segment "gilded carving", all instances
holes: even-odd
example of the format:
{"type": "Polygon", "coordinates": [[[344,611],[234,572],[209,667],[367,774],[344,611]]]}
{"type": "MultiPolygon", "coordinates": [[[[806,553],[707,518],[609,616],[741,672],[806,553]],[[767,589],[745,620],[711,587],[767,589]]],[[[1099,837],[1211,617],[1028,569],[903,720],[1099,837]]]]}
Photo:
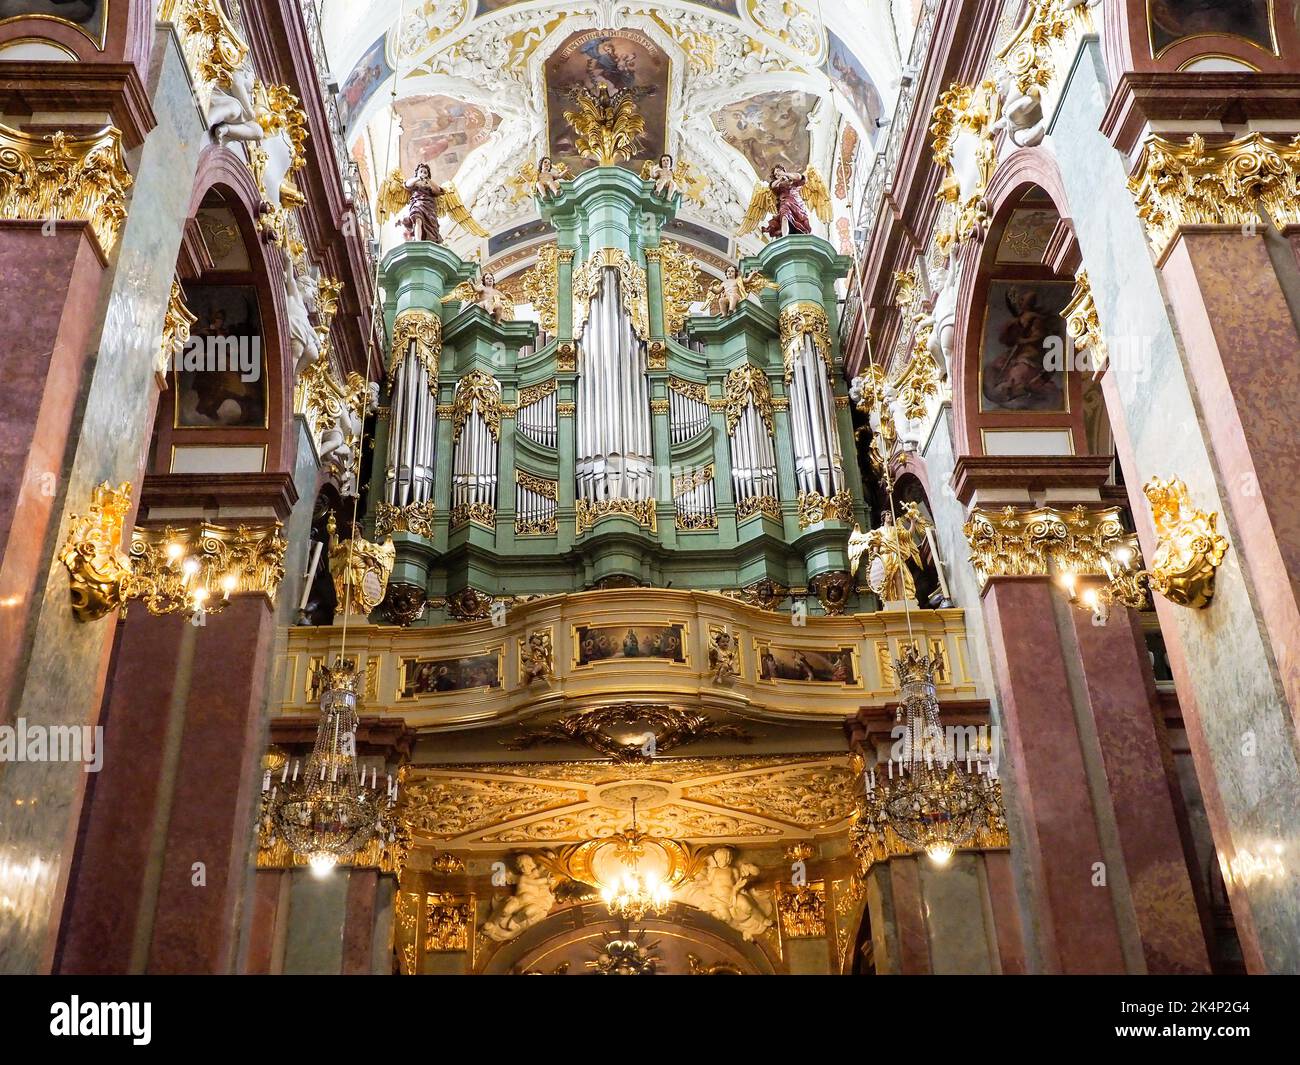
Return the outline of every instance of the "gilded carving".
{"type": "Polygon", "coordinates": [[[555,670],[555,659],[552,633],[550,629],[539,629],[529,634],[527,638],[519,640],[521,682],[528,686],[537,680],[555,681],[556,677],[555,670]]]}
{"type": "Polygon", "coordinates": [[[433,537],[433,525],[435,512],[433,500],[411,502],[400,508],[392,504],[381,502],[376,505],[375,528],[375,536],[381,540],[389,538],[394,531],[406,532],[428,538],[433,537]]]}
{"type": "Polygon", "coordinates": [[[287,544],[282,534],[283,525],[279,521],[266,525],[227,527],[204,522],[192,527],[135,528],[130,548],[131,578],[129,582],[129,597],[142,599],[148,612],[155,615],[183,612],[219,613],[234,594],[261,594],[273,603],[284,574],[284,557],[287,544]]]}
{"type": "Polygon", "coordinates": [[[1175,604],[1195,608],[1208,607],[1214,593],[1215,575],[1229,546],[1228,541],[1217,530],[1217,513],[1200,510],[1192,506],[1186,485],[1178,477],[1167,480],[1152,478],[1143,488],[1151,506],[1158,545],[1151,565],[1149,577],[1151,587],[1175,604]]]}
{"type": "Polygon", "coordinates": [[[799,528],[805,529],[825,521],[834,520],[849,522],[853,521],[853,500],[847,489],[842,489],[828,498],[818,491],[800,492],[797,499],[799,528]]]}
{"type": "Polygon", "coordinates": [[[96,620],[124,606],[131,574],[130,561],[120,553],[125,518],[130,509],[131,484],[123,483],[116,490],[104,481],[93,490],[91,503],[84,516],[72,515],[69,533],[58,558],[69,571],[70,589],[74,615],[78,621],[85,622],[96,620]]]}
{"type": "Polygon", "coordinates": [[[1067,332],[1073,343],[1076,352],[1088,354],[1090,367],[1094,373],[1100,373],[1106,366],[1108,359],[1107,348],[1102,334],[1089,279],[1086,271],[1080,271],[1076,278],[1075,288],[1069,303],[1061,312],[1067,327],[1067,332]]]}
{"type": "Polygon", "coordinates": [[[778,523],[782,521],[782,515],[780,501],[774,497],[766,496],[751,496],[741,500],[737,505],[737,521],[742,522],[748,519],[759,515],[763,515],[778,523]]]}
{"type": "Polygon", "coordinates": [[[1047,576],[1056,570],[1081,576],[1106,576],[1106,564],[1115,548],[1129,544],[1132,540],[1120,521],[1118,508],[1091,509],[1080,504],[1067,513],[1050,507],[1021,510],[1008,506],[997,512],[978,509],[972,511],[963,530],[972,551],[970,558],[981,588],[992,578],[1000,576],[1047,576]]]}
{"type": "Polygon", "coordinates": [[[603,248],[593,252],[574,272],[573,285],[574,335],[580,335],[589,313],[591,300],[601,291],[607,266],[619,272],[622,303],[631,320],[635,333],[643,340],[649,337],[646,275],[644,269],[633,261],[621,248],[603,248]]]}
{"type": "Polygon", "coordinates": [[[683,250],[679,244],[670,240],[662,240],[658,249],[661,266],[661,284],[666,334],[672,336],[681,331],[690,312],[690,306],[701,298],[700,285],[695,260],[683,250]]]}
{"type": "Polygon", "coordinates": [[[538,728],[525,731],[506,745],[511,750],[523,750],[554,743],[580,743],[621,764],[642,764],[662,753],[705,738],[723,738],[746,742],[753,737],[739,726],[718,723],[697,712],[667,705],[624,703],[566,715],[538,728]],[[653,746],[644,739],[630,743],[619,738],[619,728],[630,725],[641,727],[654,735],[653,746]]]}
{"type": "Polygon", "coordinates": [[[470,931],[474,915],[474,896],[464,896],[445,893],[428,893],[426,897],[425,942],[425,953],[465,952],[470,950],[471,943],[470,931]]]}
{"type": "Polygon", "coordinates": [[[154,370],[159,374],[165,376],[183,351],[191,336],[191,328],[196,320],[195,316],[189,311],[184,302],[184,295],[179,281],[174,279],[172,285],[168,306],[164,318],[164,325],[154,370]]]}
{"type": "Polygon", "coordinates": [[[656,505],[654,499],[636,500],[617,498],[590,501],[581,499],[576,501],[576,525],[577,535],[582,535],[602,520],[609,517],[619,516],[627,518],[652,532],[656,531],[656,505]]]}
{"type": "Polygon", "coordinates": [[[85,136],[74,136],[61,131],[37,137],[0,123],[0,217],[44,222],[87,221],[97,244],[105,255],[112,253],[126,218],[125,194],[133,183],[122,149],[121,132],[111,125],[85,136]]]}
{"type": "Polygon", "coordinates": [[[501,387],[493,377],[480,371],[473,371],[462,376],[458,382],[452,407],[453,441],[459,441],[466,420],[476,408],[494,440],[499,440],[501,411],[501,387]]]}
{"type": "Polygon", "coordinates": [[[795,359],[799,353],[805,336],[810,338],[829,375],[833,373],[830,327],[826,312],[821,305],[811,301],[799,301],[782,308],[779,318],[779,331],[784,363],[784,375],[787,383],[792,380],[795,359]]]}
{"type": "Polygon", "coordinates": [[[747,363],[732,370],[725,379],[724,392],[727,433],[732,434],[747,405],[752,402],[756,411],[762,418],[769,434],[773,434],[773,400],[770,383],[766,375],[759,367],[747,363]]]}
{"type": "Polygon", "coordinates": [[[1000,97],[994,82],[986,80],[978,85],[955,83],[940,96],[932,116],[930,128],[934,161],[944,174],[938,196],[948,208],[951,226],[938,237],[939,247],[945,251],[973,236],[981,233],[989,218],[985,195],[996,166],[994,135],[1000,115],[1000,97]],[[972,150],[964,155],[956,151],[957,142],[967,136],[975,138],[972,150]]]}
{"type": "Polygon", "coordinates": [[[786,938],[823,938],[827,935],[826,914],[826,890],[824,880],[783,889],[778,896],[778,906],[782,935],[786,938]]]}
{"type": "MultiPolygon", "coordinates": [[[[539,249],[536,263],[524,273],[521,289],[523,300],[532,304],[538,314],[542,330],[546,333],[553,335],[558,332],[558,272],[559,250],[556,244],[550,242],[539,249]]],[[[521,395],[520,404],[525,405],[521,395]]]]}
{"type": "Polygon", "coordinates": [[[401,361],[410,350],[425,369],[431,394],[435,395],[440,353],[442,348],[442,324],[440,318],[428,310],[413,308],[401,312],[395,320],[392,348],[387,374],[392,377],[401,361]]]}
{"type": "Polygon", "coordinates": [[[329,561],[338,603],[363,614],[369,614],[384,601],[388,583],[396,558],[396,548],[390,536],[382,545],[368,541],[358,534],[347,540],[339,540],[331,547],[329,561]]]}

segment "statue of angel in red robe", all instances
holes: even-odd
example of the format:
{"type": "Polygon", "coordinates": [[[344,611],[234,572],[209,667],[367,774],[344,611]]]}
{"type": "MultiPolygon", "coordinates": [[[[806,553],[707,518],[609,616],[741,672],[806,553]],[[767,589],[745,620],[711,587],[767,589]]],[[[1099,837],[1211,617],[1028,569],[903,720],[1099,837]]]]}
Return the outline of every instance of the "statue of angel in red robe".
{"type": "Polygon", "coordinates": [[[829,224],[831,217],[830,196],[824,181],[815,169],[809,168],[803,173],[788,170],[780,164],[773,166],[769,180],[757,185],[737,236],[743,236],[759,228],[762,222],[762,231],[769,239],[795,233],[804,234],[811,233],[809,209],[825,224],[829,224]]]}

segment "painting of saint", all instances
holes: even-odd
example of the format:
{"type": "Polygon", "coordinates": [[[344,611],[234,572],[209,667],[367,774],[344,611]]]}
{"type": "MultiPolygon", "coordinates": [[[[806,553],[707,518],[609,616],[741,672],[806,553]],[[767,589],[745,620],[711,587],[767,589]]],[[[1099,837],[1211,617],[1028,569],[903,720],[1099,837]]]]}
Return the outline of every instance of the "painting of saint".
{"type": "Polygon", "coordinates": [[[545,62],[549,148],[554,161],[564,163],[576,174],[595,164],[578,155],[575,132],[564,119],[564,111],[573,109],[572,91],[580,86],[593,90],[602,85],[613,91],[629,90],[646,127],[637,158],[620,164],[639,173],[643,159],[658,159],[666,148],[669,62],[667,55],[647,36],[634,30],[586,30],[572,35],[545,62]]]}
{"type": "Polygon", "coordinates": [[[1065,324],[1059,313],[1069,299],[1071,286],[1059,283],[994,281],[990,287],[981,358],[981,411],[1016,411],[1065,412],[1066,408],[1066,373],[1064,361],[1065,324]]]}
{"type": "Polygon", "coordinates": [[[649,658],[665,659],[685,664],[685,636],[683,626],[677,622],[663,626],[648,626],[642,625],[595,627],[577,626],[574,631],[574,644],[577,651],[578,665],[588,665],[598,661],[649,658]]]}
{"type": "Polygon", "coordinates": [[[839,90],[849,101],[869,139],[874,140],[877,130],[876,123],[883,111],[883,105],[879,94],[861,62],[845,43],[832,32],[828,31],[829,43],[825,72],[839,90]]]}
{"type": "Polygon", "coordinates": [[[792,172],[802,172],[808,164],[810,151],[810,135],[807,127],[809,114],[816,102],[816,98],[804,92],[772,92],[761,94],[726,106],[713,113],[712,120],[715,127],[729,143],[743,154],[759,176],[765,179],[771,174],[773,167],[779,165],[792,172]]]}
{"type": "Polygon", "coordinates": [[[499,117],[473,104],[440,95],[407,97],[396,104],[401,126],[401,164],[404,174],[413,174],[416,166],[422,162],[430,166],[433,182],[440,184],[452,181],[467,155],[488,140],[500,121],[499,117]]]}
{"type": "Polygon", "coordinates": [[[266,382],[263,370],[261,325],[256,292],[252,286],[195,286],[185,288],[185,302],[196,318],[189,341],[173,366],[176,428],[266,428],[266,382]]]}
{"type": "Polygon", "coordinates": [[[1158,55],[1171,45],[1185,38],[1204,35],[1229,35],[1243,38],[1268,51],[1274,51],[1271,21],[1270,0],[1150,0],[1148,6],[1153,53],[1158,55]]]}
{"type": "Polygon", "coordinates": [[[402,698],[412,698],[422,695],[501,687],[499,651],[492,652],[449,659],[427,660],[404,659],[402,663],[402,698]]]}
{"type": "Polygon", "coordinates": [[[346,131],[350,135],[354,120],[366,102],[374,92],[393,72],[385,56],[385,36],[380,36],[361,58],[348,76],[341,89],[338,98],[339,117],[346,131]]]}
{"type": "Polygon", "coordinates": [[[0,0],[0,21],[25,17],[36,17],[51,18],[72,23],[98,44],[103,44],[107,7],[103,0],[0,0]]]}
{"type": "Polygon", "coordinates": [[[830,649],[814,650],[803,648],[781,648],[758,644],[759,681],[775,682],[780,681],[808,683],[829,683],[847,685],[857,685],[853,648],[848,646],[830,649]]]}

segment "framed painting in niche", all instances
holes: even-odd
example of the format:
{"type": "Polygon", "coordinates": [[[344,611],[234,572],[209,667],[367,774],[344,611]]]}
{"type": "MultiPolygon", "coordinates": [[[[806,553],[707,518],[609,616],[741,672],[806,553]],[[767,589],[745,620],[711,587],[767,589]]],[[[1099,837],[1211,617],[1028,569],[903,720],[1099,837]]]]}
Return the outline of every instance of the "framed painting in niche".
{"type": "Polygon", "coordinates": [[[267,427],[267,390],[260,315],[255,287],[243,285],[196,285],[185,288],[185,300],[196,319],[188,343],[173,365],[175,407],[174,428],[189,428],[263,429],[267,427]]]}
{"type": "Polygon", "coordinates": [[[22,18],[31,18],[47,20],[73,26],[93,42],[101,50],[105,47],[109,0],[0,0],[0,24],[22,18]]]}
{"type": "Polygon", "coordinates": [[[1179,42],[1196,37],[1225,36],[1239,38],[1266,51],[1276,54],[1273,24],[1272,0],[1148,0],[1147,11],[1152,54],[1157,57],[1179,42]]]}
{"type": "Polygon", "coordinates": [[[1069,409],[1067,387],[1067,330],[1061,314],[1073,290],[1069,283],[1038,281],[994,281],[990,283],[982,338],[979,383],[981,412],[1012,412],[1067,413],[1069,409]]]}

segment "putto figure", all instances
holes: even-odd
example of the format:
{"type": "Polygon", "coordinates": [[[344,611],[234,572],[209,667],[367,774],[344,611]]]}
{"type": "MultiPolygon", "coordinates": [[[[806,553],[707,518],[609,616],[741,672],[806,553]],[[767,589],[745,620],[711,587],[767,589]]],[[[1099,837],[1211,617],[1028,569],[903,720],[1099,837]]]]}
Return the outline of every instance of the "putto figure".
{"type": "Polygon", "coordinates": [[[731,314],[747,299],[752,295],[756,295],[764,289],[778,287],[755,268],[742,276],[737,267],[729,265],[725,270],[723,279],[712,282],[707,292],[707,300],[711,314],[726,316],[731,314]]]}
{"type": "Polygon", "coordinates": [[[530,634],[525,645],[521,646],[521,671],[524,685],[529,685],[538,680],[555,680],[553,641],[547,630],[539,630],[530,634]]]}
{"type": "Polygon", "coordinates": [[[395,169],[385,181],[380,191],[378,207],[380,221],[383,222],[406,207],[406,214],[397,218],[407,241],[427,240],[436,243],[443,243],[439,223],[440,216],[448,216],[475,236],[486,237],[488,232],[474,220],[451,184],[443,186],[433,181],[430,166],[421,162],[416,168],[414,177],[406,182],[400,170],[395,169]]]}
{"type": "Polygon", "coordinates": [[[527,853],[517,859],[518,874],[507,874],[509,881],[515,885],[514,893],[498,901],[489,917],[480,928],[483,935],[497,942],[508,941],[546,917],[556,902],[552,877],[527,853]]]}
{"type": "Polygon", "coordinates": [[[648,159],[642,164],[641,174],[642,180],[653,181],[655,195],[668,201],[678,194],[697,203],[701,201],[701,190],[707,186],[707,181],[695,171],[691,165],[683,159],[675,163],[671,154],[665,153],[659,157],[658,163],[648,159]]]}
{"type": "Polygon", "coordinates": [[[737,236],[744,236],[762,226],[762,231],[769,239],[795,233],[804,234],[811,233],[809,209],[825,224],[829,224],[832,212],[829,192],[824,181],[815,169],[810,167],[803,173],[789,171],[778,163],[772,169],[769,180],[757,185],[737,236]]]}
{"type": "Polygon", "coordinates": [[[458,300],[481,308],[497,322],[512,321],[514,317],[514,303],[497,287],[494,274],[490,272],[484,272],[479,281],[465,281],[460,283],[449,293],[442,297],[441,302],[446,303],[458,300]]]}

